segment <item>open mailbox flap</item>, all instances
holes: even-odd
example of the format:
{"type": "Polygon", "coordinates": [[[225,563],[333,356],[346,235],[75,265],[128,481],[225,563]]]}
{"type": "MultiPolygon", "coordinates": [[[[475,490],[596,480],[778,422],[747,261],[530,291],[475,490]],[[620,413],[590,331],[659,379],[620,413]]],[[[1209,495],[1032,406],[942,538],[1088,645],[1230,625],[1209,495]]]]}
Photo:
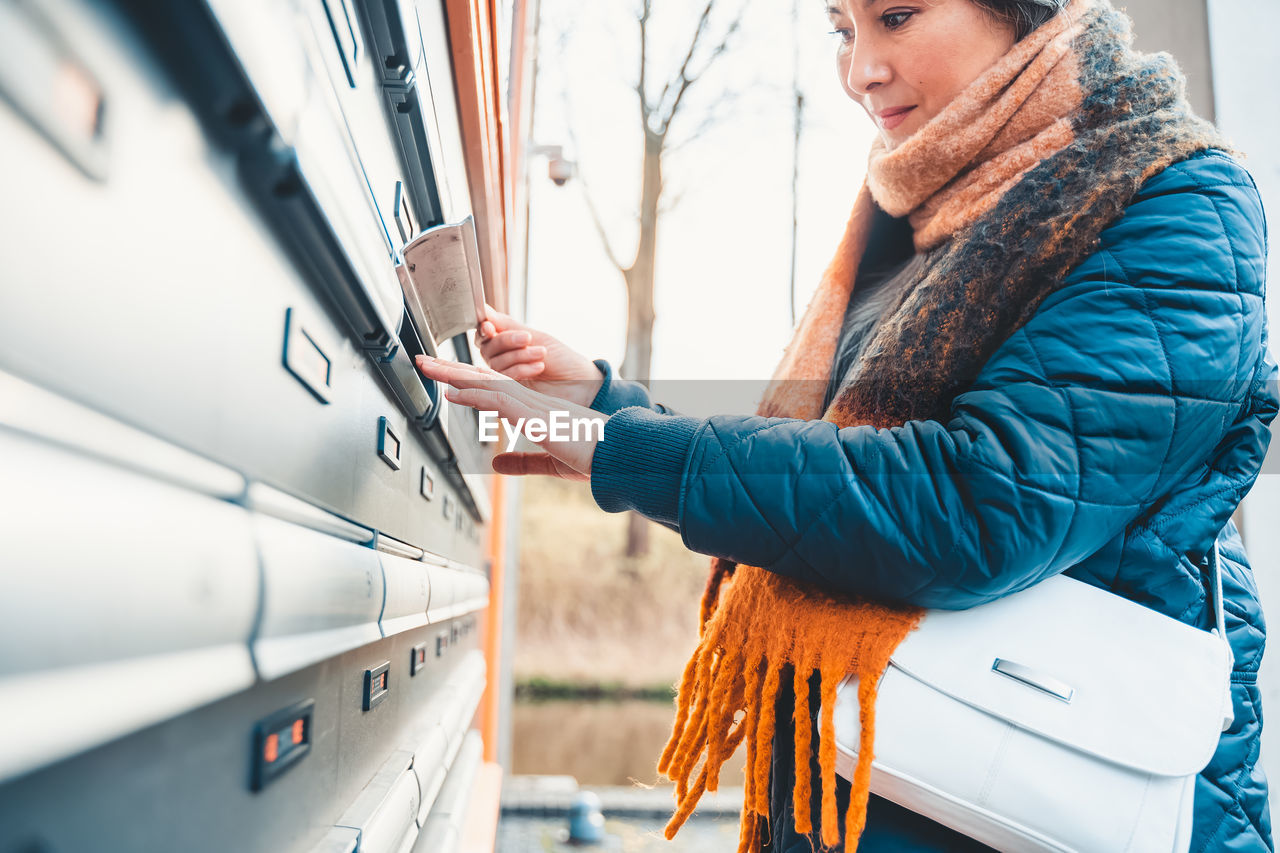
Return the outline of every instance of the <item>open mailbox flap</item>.
{"type": "Polygon", "coordinates": [[[1081,581],[1058,575],[1010,596],[968,611],[928,611],[928,629],[910,633],[891,658],[891,666],[932,688],[1013,725],[1106,760],[1157,775],[1181,776],[1199,772],[1213,756],[1229,701],[1230,662],[1226,646],[1217,635],[1200,630],[1081,581]],[[997,660],[1016,664],[1016,671],[1070,694],[1069,701],[993,669],[997,660]]]}
{"type": "Polygon", "coordinates": [[[408,307],[420,329],[428,329],[435,342],[443,341],[477,327],[484,311],[484,292],[473,216],[469,216],[459,222],[441,225],[423,231],[403,248],[403,262],[397,269],[408,307]]]}

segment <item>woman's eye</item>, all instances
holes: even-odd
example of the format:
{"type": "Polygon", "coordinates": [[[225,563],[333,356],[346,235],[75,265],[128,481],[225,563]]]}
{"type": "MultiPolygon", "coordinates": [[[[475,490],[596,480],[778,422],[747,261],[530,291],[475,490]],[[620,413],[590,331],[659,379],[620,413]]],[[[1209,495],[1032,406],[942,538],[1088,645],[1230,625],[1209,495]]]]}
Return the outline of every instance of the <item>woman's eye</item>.
{"type": "Polygon", "coordinates": [[[881,19],[887,28],[891,30],[897,29],[904,25],[915,12],[909,11],[902,11],[898,12],[890,12],[881,16],[881,19]]]}
{"type": "Polygon", "coordinates": [[[839,28],[830,32],[830,35],[838,36],[843,44],[849,44],[853,39],[853,31],[848,28],[839,28]]]}

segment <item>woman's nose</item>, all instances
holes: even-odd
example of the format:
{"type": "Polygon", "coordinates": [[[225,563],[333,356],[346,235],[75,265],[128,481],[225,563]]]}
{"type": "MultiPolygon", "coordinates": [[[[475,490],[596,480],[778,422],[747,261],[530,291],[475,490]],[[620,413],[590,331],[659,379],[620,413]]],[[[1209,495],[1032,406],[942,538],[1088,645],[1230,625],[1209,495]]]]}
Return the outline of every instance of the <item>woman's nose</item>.
{"type": "Polygon", "coordinates": [[[845,85],[851,95],[860,96],[868,94],[877,87],[888,82],[892,74],[889,64],[881,51],[873,44],[865,42],[860,45],[856,39],[850,50],[846,74],[845,85]]]}

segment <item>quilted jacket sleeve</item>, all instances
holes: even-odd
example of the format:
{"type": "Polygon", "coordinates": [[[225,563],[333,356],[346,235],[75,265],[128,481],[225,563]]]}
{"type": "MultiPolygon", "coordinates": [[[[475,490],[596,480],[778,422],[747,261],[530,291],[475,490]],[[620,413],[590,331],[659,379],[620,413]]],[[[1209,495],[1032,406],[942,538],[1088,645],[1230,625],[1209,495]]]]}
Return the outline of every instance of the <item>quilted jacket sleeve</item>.
{"type": "MultiPolygon", "coordinates": [[[[626,407],[641,407],[661,415],[679,416],[674,410],[653,400],[647,387],[642,383],[616,377],[610,363],[604,359],[597,359],[593,362],[601,371],[605,379],[589,408],[610,415],[626,407]]],[[[656,465],[656,469],[668,477],[681,468],[692,436],[691,419],[681,418],[676,429],[658,430],[651,433],[645,449],[645,457],[656,465]]],[[[614,484],[614,491],[629,492],[634,505],[626,508],[633,508],[668,528],[679,533],[679,528],[673,517],[660,511],[646,498],[653,494],[652,489],[634,489],[635,481],[614,484]]],[[[660,490],[659,480],[653,483],[660,490]]]]}
{"type": "Polygon", "coordinates": [[[1101,235],[1101,245],[987,362],[973,387],[954,399],[949,422],[915,421],[890,429],[838,428],[826,422],[724,415],[701,420],[624,407],[610,418],[593,460],[592,489],[605,510],[635,508],[678,527],[688,548],[846,591],[933,607],[962,608],[993,600],[1072,566],[1109,541],[1211,454],[1236,419],[1244,416],[1251,386],[1265,353],[1262,291],[1266,240],[1260,199],[1247,172],[1216,153],[1175,165],[1149,180],[1124,215],[1101,235]],[[673,446],[687,451],[675,463],[673,446]]]}

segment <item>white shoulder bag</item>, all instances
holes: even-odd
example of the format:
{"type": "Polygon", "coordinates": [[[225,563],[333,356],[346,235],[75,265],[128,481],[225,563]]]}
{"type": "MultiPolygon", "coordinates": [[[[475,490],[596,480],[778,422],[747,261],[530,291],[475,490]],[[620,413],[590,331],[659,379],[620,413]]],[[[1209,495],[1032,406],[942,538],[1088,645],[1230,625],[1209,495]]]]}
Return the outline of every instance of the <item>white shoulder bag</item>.
{"type": "MultiPolygon", "coordinates": [[[[1053,577],[1005,598],[965,611],[930,610],[894,653],[879,685],[871,791],[1001,851],[1184,852],[1189,848],[1195,778],[1211,758],[1232,717],[1230,686],[1232,655],[1226,641],[1217,541],[1210,555],[1215,628],[1204,632],[1119,596],[1065,576],[1053,577]]],[[[854,772],[859,741],[857,681],[852,675],[839,686],[835,710],[838,773],[848,779],[854,772]]]]}

